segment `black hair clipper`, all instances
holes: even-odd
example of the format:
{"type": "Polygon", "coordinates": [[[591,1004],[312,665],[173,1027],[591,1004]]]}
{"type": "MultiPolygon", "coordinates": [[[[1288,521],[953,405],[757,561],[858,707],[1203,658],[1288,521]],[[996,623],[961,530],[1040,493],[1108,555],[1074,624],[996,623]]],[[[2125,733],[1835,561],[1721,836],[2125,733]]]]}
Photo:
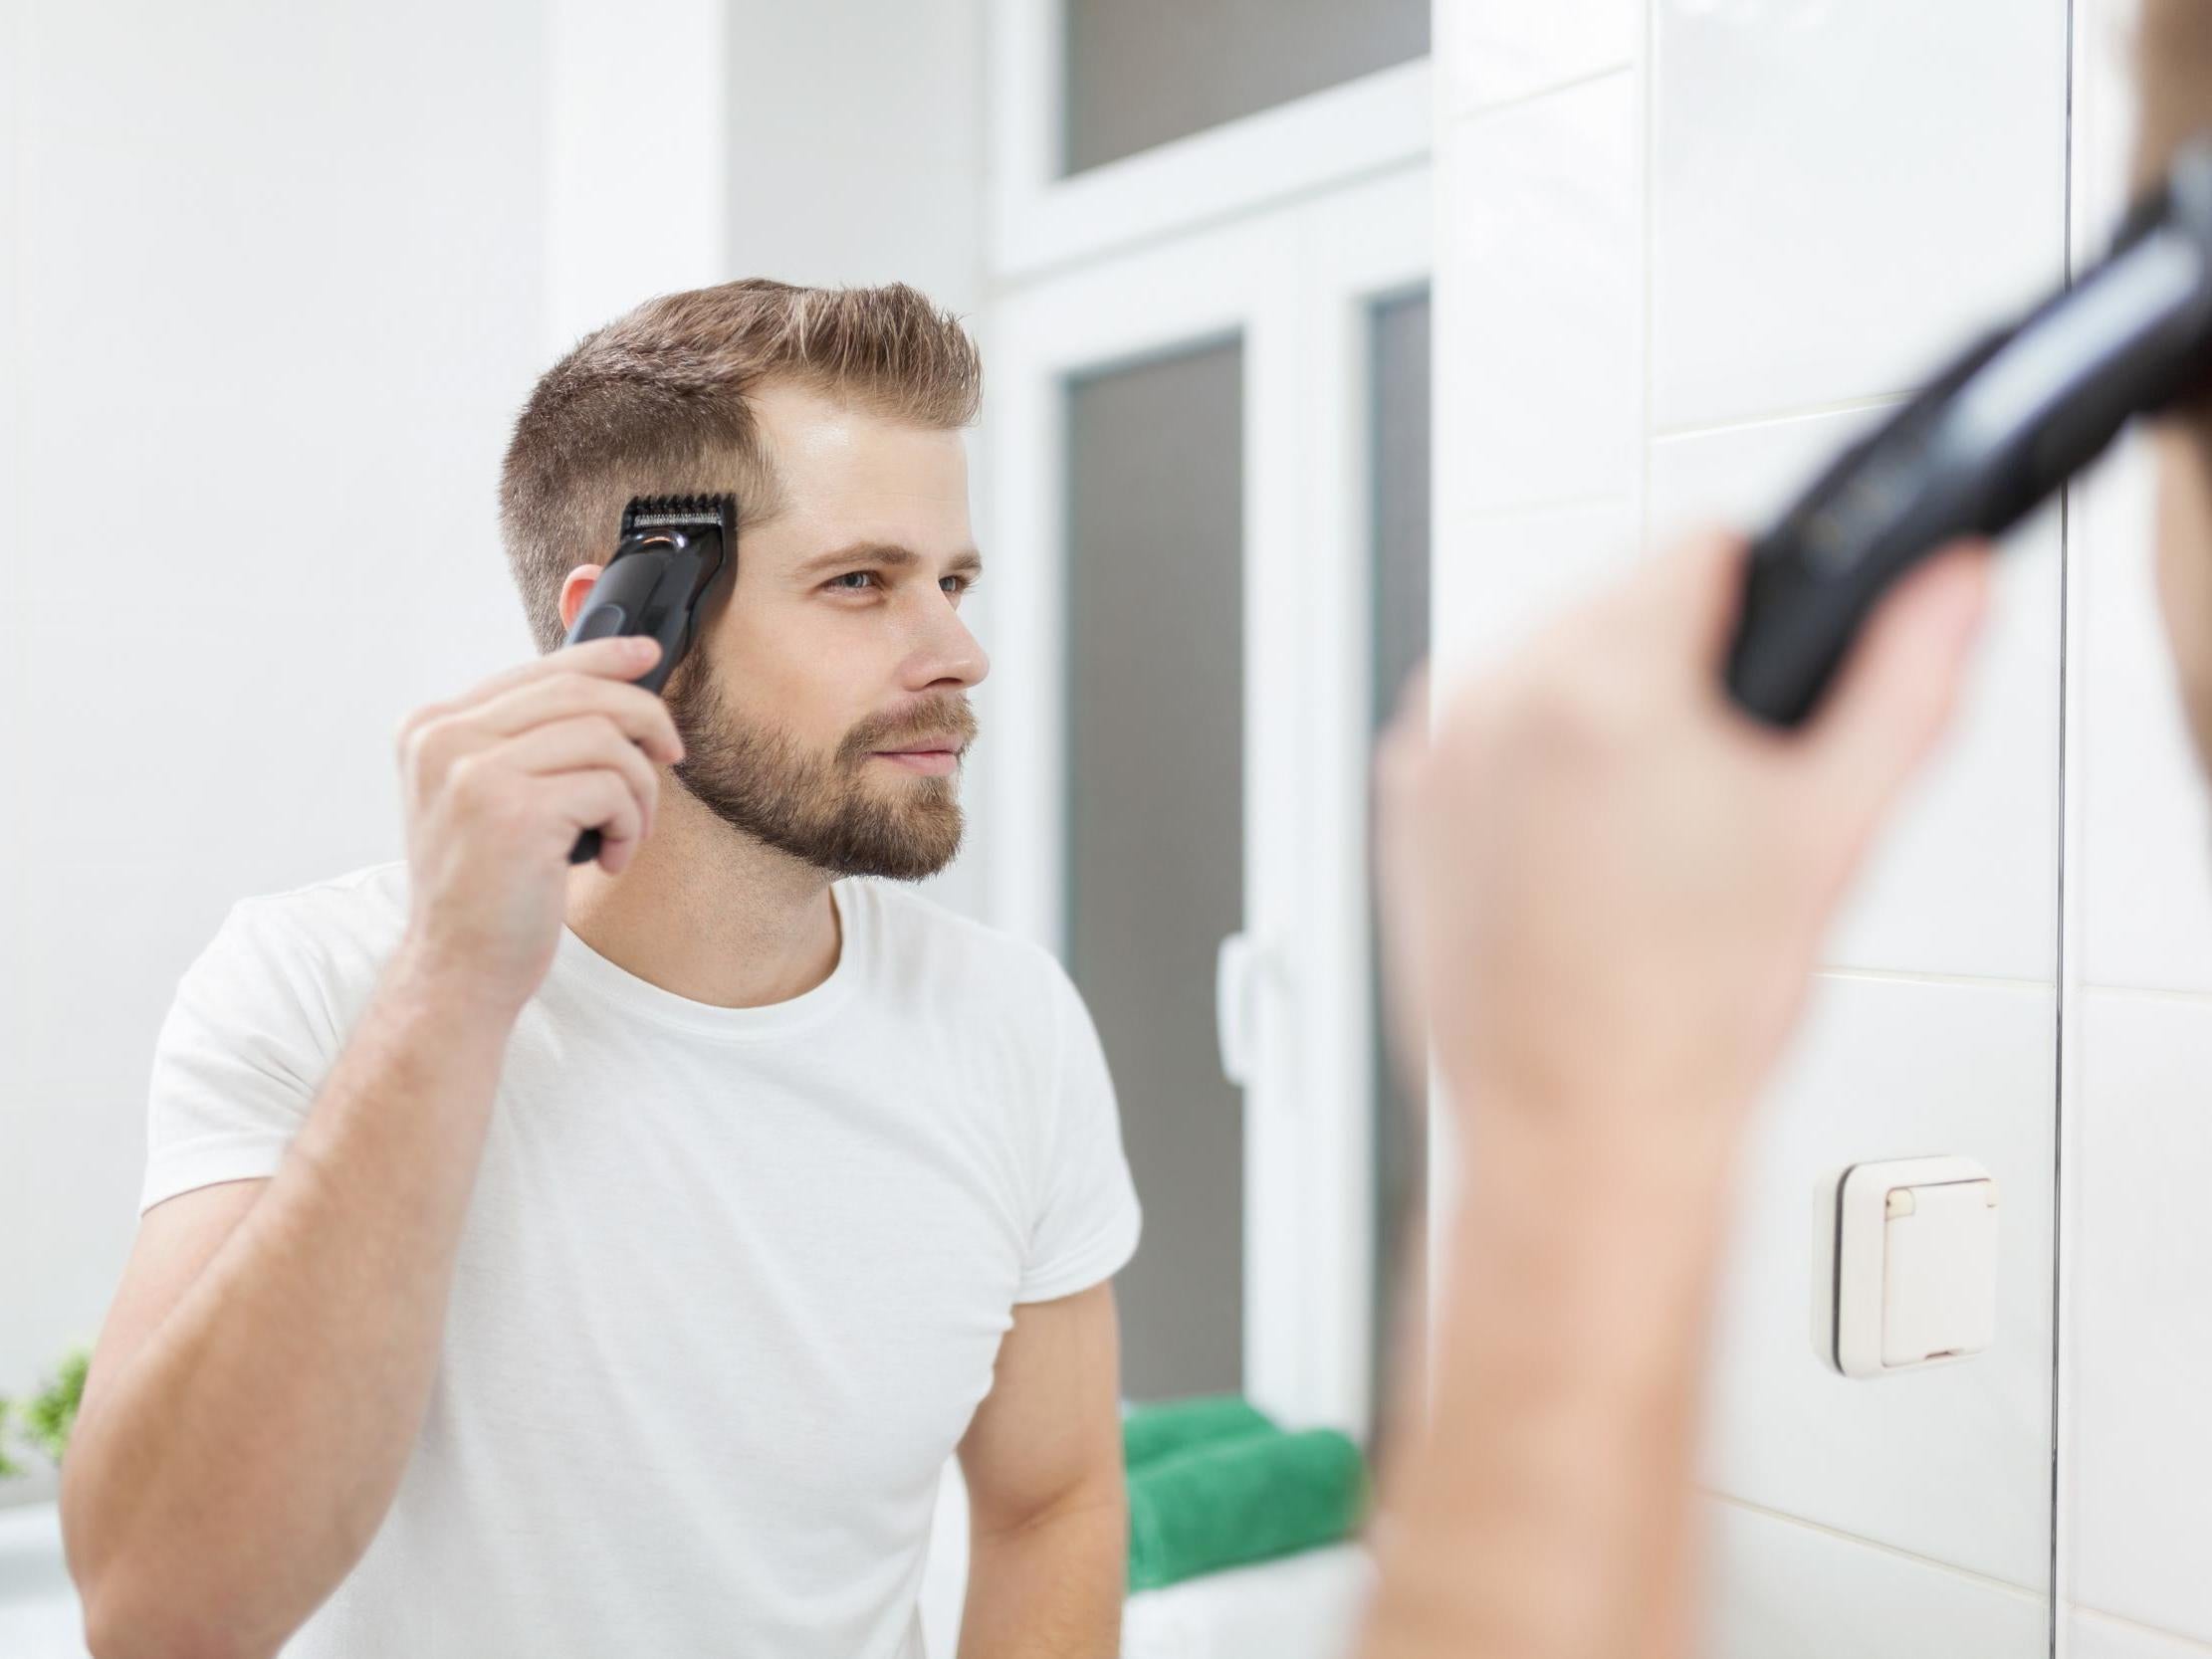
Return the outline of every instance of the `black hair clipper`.
{"type": "Polygon", "coordinates": [[[1843,453],[1755,542],[1748,562],[1742,608],[1724,672],[1728,692],[1744,711],[1780,727],[1799,725],[1816,705],[1861,624],[1891,583],[1941,544],[1963,534],[1995,536],[2016,523],[2104,449],[2125,421],[2203,387],[2212,361],[2212,132],[2178,149],[2165,177],[2132,205],[2104,258],[2015,323],[1977,340],[1875,432],[1843,453]]]}
{"type": "MultiPolygon", "coordinates": [[[[728,495],[633,497],[623,511],[619,541],[569,629],[566,645],[614,635],[650,635],[658,640],[662,651],[651,668],[632,682],[658,694],[691,645],[697,608],[726,562],[734,569],[738,518],[735,497],[728,495]]],[[[602,842],[599,829],[580,832],[567,860],[573,865],[596,858],[602,842]]]]}

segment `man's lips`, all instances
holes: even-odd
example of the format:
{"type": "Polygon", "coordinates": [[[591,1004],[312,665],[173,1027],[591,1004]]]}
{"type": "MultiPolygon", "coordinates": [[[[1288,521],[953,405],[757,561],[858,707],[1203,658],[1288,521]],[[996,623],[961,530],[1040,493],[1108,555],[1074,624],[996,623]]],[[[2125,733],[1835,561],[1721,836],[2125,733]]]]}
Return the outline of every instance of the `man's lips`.
{"type": "Polygon", "coordinates": [[[917,745],[874,751],[873,757],[886,760],[909,769],[936,775],[949,775],[956,767],[964,745],[955,740],[935,739],[917,745]]]}

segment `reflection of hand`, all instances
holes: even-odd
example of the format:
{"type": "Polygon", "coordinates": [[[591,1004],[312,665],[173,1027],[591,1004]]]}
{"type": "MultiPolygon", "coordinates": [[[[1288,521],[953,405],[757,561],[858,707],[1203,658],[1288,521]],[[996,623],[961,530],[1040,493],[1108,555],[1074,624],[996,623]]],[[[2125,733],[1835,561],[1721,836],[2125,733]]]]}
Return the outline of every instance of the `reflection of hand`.
{"type": "Polygon", "coordinates": [[[1641,1142],[1719,1154],[1795,1022],[1825,927],[1877,826],[1947,723],[1987,595],[1987,542],[1956,542],[1900,583],[1876,610],[1819,712],[1794,733],[1761,726],[1726,702],[1720,667],[1737,610],[1745,543],[1738,535],[1707,526],[1552,623],[1513,658],[1439,708],[1434,736],[1422,736],[1424,689],[1413,687],[1378,755],[1380,883],[1402,1064],[1413,1055],[1426,1002],[1438,1064],[1455,1100],[1476,1102],[1470,1135],[1529,1119],[1593,1146],[1639,1128],[1659,1132],[1641,1142]]]}

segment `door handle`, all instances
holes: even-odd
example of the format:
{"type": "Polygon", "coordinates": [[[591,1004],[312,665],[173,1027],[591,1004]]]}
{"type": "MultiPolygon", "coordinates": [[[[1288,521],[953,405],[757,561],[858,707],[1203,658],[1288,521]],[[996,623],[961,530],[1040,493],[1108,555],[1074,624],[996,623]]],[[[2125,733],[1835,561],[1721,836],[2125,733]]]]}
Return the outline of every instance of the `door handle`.
{"type": "Polygon", "coordinates": [[[1247,934],[1239,931],[1222,938],[1217,949],[1216,995],[1217,1030],[1220,1066],[1225,1080],[1241,1088],[1248,1082],[1251,1034],[1251,996],[1254,946],[1247,934]]]}
{"type": "Polygon", "coordinates": [[[1217,954],[1216,1009],[1219,1061],[1224,1078],[1240,1088],[1250,1084],[1256,1040],[1258,999],[1269,981],[1282,981],[1284,964],[1277,948],[1241,931],[1223,937],[1217,954]]]}

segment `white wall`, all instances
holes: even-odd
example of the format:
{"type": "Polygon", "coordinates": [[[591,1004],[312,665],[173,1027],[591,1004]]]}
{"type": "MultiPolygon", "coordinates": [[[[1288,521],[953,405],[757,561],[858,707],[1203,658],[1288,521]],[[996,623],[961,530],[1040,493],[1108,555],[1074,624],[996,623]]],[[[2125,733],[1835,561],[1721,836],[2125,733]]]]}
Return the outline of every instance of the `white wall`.
{"type": "MultiPolygon", "coordinates": [[[[1836,444],[1898,401],[1966,329],[2059,282],[2068,248],[2069,19],[2067,1],[1580,0],[1538,8],[1501,0],[1443,0],[1438,9],[1440,206],[1438,285],[1437,660],[1447,678],[1489,659],[1541,611],[1701,514],[1754,524],[1836,444]]],[[[1994,618],[1955,733],[1885,839],[1827,944],[1806,1027],[1765,1101],[1748,1154],[1718,1332],[1704,1462],[1714,1572],[1710,1652],[1753,1659],[1968,1653],[2015,1659],[2045,1651],[2050,1598],[2054,1205],[2060,994],[2062,517],[2054,507],[2017,531],[2004,558],[1994,618]],[[1827,1373],[1807,1337],[1815,1176],[1854,1160],[1948,1152],[1981,1158],[2005,1194],[1999,1348],[1967,1363],[1866,1383],[1827,1373]]]]}
{"type": "Polygon", "coordinates": [[[0,382],[9,388],[4,438],[9,693],[0,703],[14,806],[0,821],[8,906],[0,1034],[7,1154],[0,1158],[0,1391],[19,1392],[70,1341],[95,1335],[133,1229],[150,1046],[178,975],[233,901],[397,854],[399,829],[389,739],[401,711],[531,650],[496,541],[494,483],[506,427],[543,358],[545,19],[532,0],[327,8],[255,3],[87,7],[19,0],[8,10],[7,262],[13,293],[0,327],[0,382]]]}
{"type": "MultiPolygon", "coordinates": [[[[2183,727],[2155,609],[2151,478],[2141,450],[2130,448],[2080,497],[2069,565],[2067,1032],[2063,1123],[2060,1585],[2070,1604],[2065,1630],[2077,1659],[2179,1659],[2212,1651],[2212,1418],[2204,1405],[2212,1362],[2212,821],[2183,727]]],[[[2076,196],[2083,236],[2103,237],[2118,216],[2133,118],[2126,32],[2134,8],[2125,0],[2077,0],[2076,196]]]]}
{"type": "MultiPolygon", "coordinates": [[[[864,286],[903,280],[963,317],[984,346],[986,402],[992,393],[990,337],[984,316],[983,227],[984,145],[982,0],[838,0],[834,6],[782,5],[773,0],[727,0],[727,238],[732,276],[763,276],[809,285],[864,286]]],[[[973,916],[987,918],[988,800],[995,760],[996,687],[989,678],[975,695],[981,732],[963,781],[969,829],[961,858],[924,888],[933,898],[973,916]]],[[[962,607],[988,652],[993,649],[994,584],[987,580],[962,607]]],[[[990,463],[978,436],[970,440],[972,501],[982,535],[983,471],[990,463]]],[[[1023,549],[985,545],[987,562],[1018,558],[1023,549]]]]}
{"type": "MultiPolygon", "coordinates": [[[[22,1392],[69,1342],[95,1336],[133,1233],[150,1047],[177,978],[231,902],[400,854],[390,732],[402,713],[532,651],[495,533],[495,477],[512,419],[535,378],[576,333],[647,294],[748,273],[857,283],[903,274],[962,311],[975,307],[980,143],[974,6],[797,8],[683,0],[616,9],[569,0],[450,0],[304,8],[260,0],[79,7],[56,0],[0,0],[0,528],[13,584],[0,635],[11,676],[0,714],[13,805],[1,820],[0,1392],[22,1392]]],[[[945,901],[978,911],[983,878],[972,853],[934,886],[945,901]]]]}

